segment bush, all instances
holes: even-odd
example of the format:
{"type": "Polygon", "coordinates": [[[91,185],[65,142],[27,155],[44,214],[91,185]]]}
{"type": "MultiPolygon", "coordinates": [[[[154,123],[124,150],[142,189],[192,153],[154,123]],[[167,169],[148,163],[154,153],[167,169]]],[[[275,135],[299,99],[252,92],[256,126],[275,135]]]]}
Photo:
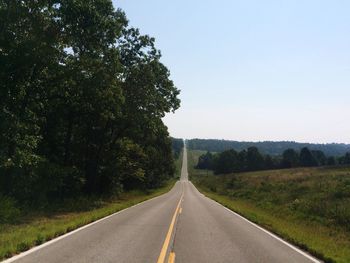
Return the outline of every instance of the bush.
{"type": "Polygon", "coordinates": [[[71,198],[76,197],[81,194],[84,181],[81,172],[77,168],[73,167],[64,167],[48,162],[41,162],[35,172],[35,183],[32,188],[33,190],[32,196],[27,199],[37,203],[42,204],[49,202],[55,201],[59,201],[66,198],[71,198]]]}
{"type": "Polygon", "coordinates": [[[5,196],[1,196],[0,194],[0,223],[8,223],[12,222],[17,221],[18,216],[20,215],[20,211],[16,206],[16,205],[15,201],[11,198],[5,196]]]}

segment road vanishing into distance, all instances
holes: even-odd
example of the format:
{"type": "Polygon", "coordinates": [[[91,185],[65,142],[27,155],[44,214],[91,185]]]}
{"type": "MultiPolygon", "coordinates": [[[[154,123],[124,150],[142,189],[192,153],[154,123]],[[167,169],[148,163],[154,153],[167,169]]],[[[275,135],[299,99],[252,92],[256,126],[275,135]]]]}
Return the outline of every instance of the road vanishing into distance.
{"type": "Polygon", "coordinates": [[[207,263],[225,262],[252,263],[256,262],[277,263],[283,263],[294,262],[298,263],[321,262],[229,210],[201,194],[188,179],[187,164],[187,153],[185,148],[183,156],[183,164],[180,179],[170,192],[114,214],[21,254],[5,261],[6,262],[31,263],[93,262],[100,263],[109,262],[117,263],[121,262],[130,263],[136,262],[147,263],[158,262],[207,263]]]}

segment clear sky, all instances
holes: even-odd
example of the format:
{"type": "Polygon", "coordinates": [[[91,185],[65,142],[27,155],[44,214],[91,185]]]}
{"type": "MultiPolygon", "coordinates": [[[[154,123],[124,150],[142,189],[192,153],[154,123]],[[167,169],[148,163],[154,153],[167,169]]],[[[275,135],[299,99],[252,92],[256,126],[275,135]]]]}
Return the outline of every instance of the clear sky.
{"type": "Polygon", "coordinates": [[[164,120],[169,129],[171,136],[183,138],[212,138],[250,141],[273,140],[292,140],[304,142],[350,142],[350,1],[346,0],[239,0],[177,0],[173,1],[157,0],[120,0],[114,2],[115,7],[120,7],[125,11],[132,26],[140,28],[141,32],[155,37],[157,47],[163,52],[162,62],[171,70],[171,77],[181,92],[181,108],[174,114],[167,115],[164,120]]]}

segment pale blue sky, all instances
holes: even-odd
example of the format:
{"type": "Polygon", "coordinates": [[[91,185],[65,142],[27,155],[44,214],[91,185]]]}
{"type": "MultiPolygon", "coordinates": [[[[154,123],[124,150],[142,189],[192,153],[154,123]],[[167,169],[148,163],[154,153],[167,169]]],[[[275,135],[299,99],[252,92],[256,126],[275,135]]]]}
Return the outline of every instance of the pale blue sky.
{"type": "Polygon", "coordinates": [[[181,92],[182,105],[178,111],[165,117],[164,122],[168,125],[171,136],[185,138],[213,138],[251,141],[270,140],[292,140],[304,142],[350,142],[350,0],[291,0],[287,1],[275,0],[236,0],[178,0],[174,1],[156,0],[120,0],[114,2],[115,7],[121,7],[126,13],[131,25],[139,28],[143,34],[148,34],[156,38],[156,44],[163,54],[162,62],[171,70],[171,77],[181,92]]]}

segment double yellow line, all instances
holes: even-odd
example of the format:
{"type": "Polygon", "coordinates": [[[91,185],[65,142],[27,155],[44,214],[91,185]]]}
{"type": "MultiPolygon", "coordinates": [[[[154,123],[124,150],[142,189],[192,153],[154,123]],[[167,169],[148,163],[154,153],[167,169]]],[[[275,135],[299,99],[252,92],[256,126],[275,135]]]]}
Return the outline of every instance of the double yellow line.
{"type": "MultiPolygon", "coordinates": [[[[172,235],[174,229],[177,216],[182,209],[181,208],[181,203],[183,199],[184,194],[183,185],[182,187],[182,193],[180,199],[178,203],[174,214],[172,218],[171,223],[168,230],[164,243],[157,261],[157,263],[164,263],[166,258],[167,253],[170,243],[172,235]]],[[[175,253],[173,252],[171,252],[169,256],[168,263],[172,263],[175,262],[175,253]]]]}

